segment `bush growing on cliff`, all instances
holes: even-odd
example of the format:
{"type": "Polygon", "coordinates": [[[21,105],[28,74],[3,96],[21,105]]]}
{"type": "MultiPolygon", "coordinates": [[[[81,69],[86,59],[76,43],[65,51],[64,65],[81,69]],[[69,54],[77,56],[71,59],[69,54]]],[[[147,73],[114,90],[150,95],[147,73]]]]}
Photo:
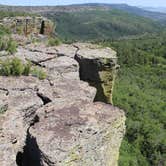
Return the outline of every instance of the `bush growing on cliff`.
{"type": "Polygon", "coordinates": [[[31,72],[32,75],[40,79],[41,79],[41,80],[46,78],[46,74],[43,70],[36,67],[32,69],[31,72]]]}
{"type": "Polygon", "coordinates": [[[56,38],[52,38],[48,39],[48,46],[57,46],[61,44],[61,43],[60,39],[56,38]]]}
{"type": "Polygon", "coordinates": [[[12,59],[10,62],[9,60],[10,71],[11,75],[15,76],[19,76],[23,74],[24,70],[24,66],[21,61],[20,59],[16,58],[12,59]]]}
{"type": "Polygon", "coordinates": [[[28,76],[30,74],[31,70],[31,63],[29,61],[25,66],[24,64],[24,69],[22,74],[26,76],[28,76]]]}
{"type": "Polygon", "coordinates": [[[14,59],[7,59],[3,61],[0,61],[0,75],[5,76],[16,76],[25,75],[29,75],[30,71],[30,65],[29,63],[25,64],[22,63],[20,59],[16,58],[12,58],[14,59]]]}
{"type": "Polygon", "coordinates": [[[17,50],[17,43],[10,38],[10,36],[6,35],[4,36],[0,36],[0,51],[4,51],[3,50],[7,51],[12,54],[16,52],[17,50]]]}
{"type": "Polygon", "coordinates": [[[16,52],[17,52],[17,43],[14,41],[10,39],[8,45],[7,51],[12,54],[16,52]]]}
{"type": "Polygon", "coordinates": [[[0,36],[5,35],[9,35],[10,34],[10,30],[2,25],[0,25],[0,36]]]}
{"type": "Polygon", "coordinates": [[[32,66],[30,62],[28,62],[25,64],[23,64],[21,60],[17,58],[12,58],[14,59],[7,59],[3,61],[0,61],[0,75],[3,76],[20,76],[22,75],[27,76],[31,74],[31,75],[40,79],[44,79],[46,78],[46,74],[42,69],[35,67],[32,69],[32,66]]]}

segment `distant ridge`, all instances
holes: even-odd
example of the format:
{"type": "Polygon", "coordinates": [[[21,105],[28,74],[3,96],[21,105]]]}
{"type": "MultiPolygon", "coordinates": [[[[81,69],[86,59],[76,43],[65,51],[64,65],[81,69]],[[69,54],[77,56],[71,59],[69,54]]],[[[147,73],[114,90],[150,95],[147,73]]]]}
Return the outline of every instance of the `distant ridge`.
{"type": "Polygon", "coordinates": [[[155,12],[166,13],[166,7],[139,7],[141,8],[148,11],[155,12]]]}
{"type": "Polygon", "coordinates": [[[84,4],[76,4],[60,6],[12,6],[0,5],[0,10],[15,11],[30,12],[37,13],[54,12],[73,12],[83,10],[93,10],[97,8],[97,9],[104,10],[116,9],[120,10],[133,14],[140,16],[141,16],[155,20],[163,21],[166,22],[166,13],[154,12],[145,10],[135,6],[130,6],[126,4],[114,4],[96,3],[88,3],[84,4]]]}

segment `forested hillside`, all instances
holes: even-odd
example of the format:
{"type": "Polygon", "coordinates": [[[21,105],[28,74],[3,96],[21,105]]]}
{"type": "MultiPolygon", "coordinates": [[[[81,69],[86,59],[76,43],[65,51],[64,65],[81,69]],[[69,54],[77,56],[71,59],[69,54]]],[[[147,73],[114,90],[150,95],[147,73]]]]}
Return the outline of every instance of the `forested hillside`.
{"type": "Polygon", "coordinates": [[[114,93],[113,98],[114,104],[124,109],[126,113],[127,119],[126,123],[127,129],[126,136],[122,144],[120,153],[119,166],[166,166],[166,125],[165,121],[166,117],[166,44],[165,33],[158,35],[149,36],[135,40],[124,40],[104,43],[104,46],[110,46],[117,50],[119,58],[119,62],[121,66],[116,80],[114,93]]]}
{"type": "Polygon", "coordinates": [[[95,9],[97,10],[89,10],[77,12],[55,12],[47,13],[44,15],[56,22],[57,27],[56,28],[56,32],[58,33],[59,37],[66,41],[79,40],[95,40],[114,39],[131,36],[140,35],[146,33],[152,33],[160,31],[162,27],[159,23],[146,18],[134,15],[118,10],[113,9],[111,10],[101,10],[95,9]]]}

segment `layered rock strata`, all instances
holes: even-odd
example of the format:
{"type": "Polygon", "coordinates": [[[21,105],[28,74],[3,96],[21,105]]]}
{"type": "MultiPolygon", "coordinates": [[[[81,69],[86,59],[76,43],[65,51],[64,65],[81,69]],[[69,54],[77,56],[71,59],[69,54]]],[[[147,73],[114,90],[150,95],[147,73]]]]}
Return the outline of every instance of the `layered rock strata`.
{"type": "MultiPolygon", "coordinates": [[[[40,80],[32,76],[10,77],[0,77],[0,108],[1,112],[0,117],[0,165],[5,166],[90,166],[94,165],[99,166],[116,166],[118,162],[119,149],[125,130],[125,116],[123,111],[111,105],[100,102],[94,102],[96,95],[96,88],[92,87],[88,83],[80,80],[80,76],[88,77],[87,82],[91,76],[94,82],[98,83],[98,75],[96,78],[97,71],[96,64],[100,64],[99,75],[108,64],[109,72],[113,62],[116,67],[116,59],[114,53],[111,49],[98,48],[88,44],[75,44],[73,45],[63,45],[55,47],[46,47],[43,45],[33,46],[35,45],[28,45],[25,47],[19,47],[17,53],[12,57],[18,57],[24,62],[31,61],[34,65],[46,71],[48,77],[44,80],[40,80]],[[91,62],[93,62],[96,73],[93,74],[91,62]],[[90,59],[90,64],[87,60],[90,59]]],[[[7,57],[0,57],[5,59],[7,57]]]]}

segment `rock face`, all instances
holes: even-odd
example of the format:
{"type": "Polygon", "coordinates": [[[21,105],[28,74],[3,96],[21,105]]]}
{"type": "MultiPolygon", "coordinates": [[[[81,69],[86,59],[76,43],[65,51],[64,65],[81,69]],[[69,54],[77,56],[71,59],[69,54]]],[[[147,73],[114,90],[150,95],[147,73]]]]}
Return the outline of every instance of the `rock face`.
{"type": "Polygon", "coordinates": [[[111,105],[100,102],[94,102],[96,94],[96,88],[90,86],[87,82],[81,81],[79,75],[87,81],[91,78],[94,83],[100,84],[98,74],[108,67],[108,71],[112,70],[112,66],[116,66],[116,59],[115,54],[111,49],[97,48],[97,46],[86,44],[75,44],[73,45],[64,45],[48,48],[43,45],[33,46],[35,45],[28,45],[25,47],[19,47],[17,52],[14,56],[19,57],[23,62],[30,61],[35,65],[47,72],[47,77],[44,81],[31,76],[11,77],[0,77],[0,157],[0,165],[5,166],[90,166],[94,165],[99,166],[117,166],[120,146],[125,130],[125,116],[123,111],[111,105]]]}
{"type": "Polygon", "coordinates": [[[89,84],[97,88],[98,90],[95,101],[101,101],[109,103],[112,103],[112,95],[113,85],[116,73],[116,71],[117,67],[118,69],[116,52],[109,48],[103,48],[99,46],[95,45],[85,44],[77,43],[79,44],[75,44],[75,45],[78,49],[75,59],[79,62],[80,68],[80,78],[85,81],[89,82],[89,84]]]}
{"type": "Polygon", "coordinates": [[[26,36],[32,34],[36,35],[40,34],[45,35],[51,35],[53,33],[54,29],[55,28],[53,23],[49,20],[43,17],[39,17],[35,16],[31,17],[19,16],[16,17],[4,18],[4,19],[0,21],[4,26],[6,26],[11,29],[12,33],[21,35],[25,35],[26,36]]]}

